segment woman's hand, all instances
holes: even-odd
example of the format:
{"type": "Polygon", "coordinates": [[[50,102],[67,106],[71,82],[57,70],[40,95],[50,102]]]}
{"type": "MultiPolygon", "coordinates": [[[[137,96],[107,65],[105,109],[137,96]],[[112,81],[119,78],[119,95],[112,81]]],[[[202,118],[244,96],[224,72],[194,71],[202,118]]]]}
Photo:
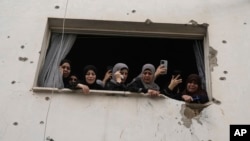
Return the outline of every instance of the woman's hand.
{"type": "Polygon", "coordinates": [[[77,87],[82,89],[82,92],[85,94],[89,94],[89,90],[90,90],[88,86],[83,84],[79,84],[81,83],[77,84],[77,87]]]}
{"type": "Polygon", "coordinates": [[[181,83],[182,83],[182,79],[179,79],[180,75],[179,74],[175,77],[176,76],[172,75],[171,81],[168,87],[171,91],[172,90],[178,85],[181,83]]]}

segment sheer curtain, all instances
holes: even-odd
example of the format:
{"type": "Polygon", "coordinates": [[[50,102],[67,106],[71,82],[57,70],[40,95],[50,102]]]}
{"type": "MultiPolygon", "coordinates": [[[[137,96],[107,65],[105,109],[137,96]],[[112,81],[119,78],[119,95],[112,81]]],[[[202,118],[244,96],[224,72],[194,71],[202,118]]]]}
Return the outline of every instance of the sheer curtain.
{"type": "Polygon", "coordinates": [[[62,59],[64,59],[69,52],[73,45],[76,39],[76,35],[72,34],[66,34],[56,33],[52,33],[50,45],[49,49],[47,53],[43,67],[39,75],[38,80],[38,85],[41,87],[50,87],[63,88],[64,86],[61,73],[60,74],[59,67],[60,63],[62,59]]]}
{"type": "Polygon", "coordinates": [[[203,44],[202,46],[203,42],[199,40],[195,40],[193,47],[196,59],[197,67],[200,78],[201,76],[202,84],[202,88],[204,89],[206,88],[205,73],[204,55],[203,44]]]}

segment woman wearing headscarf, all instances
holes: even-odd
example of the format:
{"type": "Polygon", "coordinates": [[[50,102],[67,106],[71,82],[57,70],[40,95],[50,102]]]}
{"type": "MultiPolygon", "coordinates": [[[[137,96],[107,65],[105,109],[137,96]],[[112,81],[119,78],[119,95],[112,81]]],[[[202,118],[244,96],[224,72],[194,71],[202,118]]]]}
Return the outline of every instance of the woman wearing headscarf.
{"type": "Polygon", "coordinates": [[[71,71],[71,61],[66,59],[64,59],[60,62],[59,67],[59,69],[62,75],[64,87],[67,88],[69,84],[69,78],[71,71]]]}
{"type": "Polygon", "coordinates": [[[127,65],[123,63],[118,63],[116,64],[115,64],[112,70],[112,77],[110,81],[106,82],[105,87],[105,89],[109,90],[126,91],[127,91],[127,87],[125,83],[127,79],[128,75],[128,73],[129,69],[127,65]]]}
{"type": "Polygon", "coordinates": [[[206,91],[202,89],[201,84],[201,78],[196,74],[190,74],[187,78],[186,83],[186,87],[182,93],[182,99],[187,102],[196,103],[205,103],[209,101],[208,98],[207,93],[206,91]]]}
{"type": "Polygon", "coordinates": [[[87,65],[86,67],[85,65],[83,72],[83,77],[84,75],[82,83],[86,85],[91,89],[95,89],[99,90],[104,88],[100,85],[96,83],[97,77],[97,68],[95,66],[91,65],[87,65]]]}
{"type": "Polygon", "coordinates": [[[83,72],[83,80],[75,86],[77,87],[75,88],[81,88],[84,94],[85,92],[85,94],[89,93],[90,88],[91,89],[100,90],[104,89],[101,85],[97,84],[96,79],[97,81],[97,68],[95,66],[91,65],[88,65],[84,67],[83,72]]]}
{"type": "Polygon", "coordinates": [[[142,69],[141,73],[128,84],[128,90],[132,92],[145,93],[147,93],[152,96],[158,96],[160,94],[159,89],[160,91],[160,87],[154,82],[155,78],[155,67],[151,64],[145,64],[142,68],[142,69]]]}
{"type": "Polygon", "coordinates": [[[182,82],[183,81],[178,78],[180,76],[174,77],[172,77],[172,79],[168,87],[168,91],[163,91],[164,94],[172,95],[172,98],[179,99],[177,100],[182,100],[189,103],[201,103],[201,104],[205,103],[209,101],[208,96],[206,90],[202,89],[201,84],[201,79],[199,75],[195,74],[191,74],[187,77],[186,81],[185,88],[181,93],[174,93],[173,90],[178,84],[182,82]]]}

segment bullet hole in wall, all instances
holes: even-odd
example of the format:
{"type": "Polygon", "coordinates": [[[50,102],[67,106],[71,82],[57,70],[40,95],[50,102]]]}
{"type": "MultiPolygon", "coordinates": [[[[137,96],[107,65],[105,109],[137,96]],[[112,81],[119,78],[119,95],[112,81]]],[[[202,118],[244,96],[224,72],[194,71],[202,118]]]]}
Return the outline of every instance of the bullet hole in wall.
{"type": "Polygon", "coordinates": [[[13,125],[16,126],[18,125],[18,122],[14,122],[13,125]]]}
{"type": "Polygon", "coordinates": [[[25,46],[23,45],[22,44],[21,49],[24,49],[25,46]]]}
{"type": "Polygon", "coordinates": [[[56,4],[55,9],[59,9],[61,7],[57,5],[56,4]]]}
{"type": "Polygon", "coordinates": [[[11,84],[15,84],[17,82],[13,80],[11,83],[11,84]]]}
{"type": "Polygon", "coordinates": [[[135,13],[136,11],[137,10],[132,10],[132,13],[135,13]]]}
{"type": "Polygon", "coordinates": [[[40,124],[44,124],[44,121],[40,121],[40,124]]]}
{"type": "Polygon", "coordinates": [[[226,44],[228,42],[225,40],[223,40],[222,43],[226,44]]]}
{"type": "Polygon", "coordinates": [[[48,136],[46,139],[46,140],[50,141],[54,141],[54,139],[48,136]]]}
{"type": "Polygon", "coordinates": [[[23,61],[24,62],[28,60],[28,58],[26,57],[19,57],[19,61],[23,61]]]}
{"type": "Polygon", "coordinates": [[[222,80],[226,80],[226,77],[221,77],[218,79],[222,80]]]}
{"type": "Polygon", "coordinates": [[[224,74],[227,74],[229,72],[227,71],[223,71],[224,74]]]}
{"type": "Polygon", "coordinates": [[[45,99],[47,102],[50,98],[49,97],[45,97],[45,99]]]}

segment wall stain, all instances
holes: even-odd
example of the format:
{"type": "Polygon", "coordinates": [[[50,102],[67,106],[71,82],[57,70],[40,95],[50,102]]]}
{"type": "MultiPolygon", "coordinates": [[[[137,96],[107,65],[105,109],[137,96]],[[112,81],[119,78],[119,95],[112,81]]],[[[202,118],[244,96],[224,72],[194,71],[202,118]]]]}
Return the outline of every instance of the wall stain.
{"type": "Polygon", "coordinates": [[[213,49],[210,45],[209,50],[209,61],[210,71],[213,71],[213,67],[218,66],[217,61],[217,50],[213,49]]]}
{"type": "Polygon", "coordinates": [[[190,23],[192,25],[198,25],[198,22],[194,20],[191,20],[187,23],[190,23]]]}
{"type": "Polygon", "coordinates": [[[214,98],[212,98],[213,103],[217,104],[218,105],[222,104],[220,103],[222,102],[214,98]]]}
{"type": "Polygon", "coordinates": [[[220,109],[222,115],[226,115],[224,113],[224,110],[222,109],[220,109]]]}

